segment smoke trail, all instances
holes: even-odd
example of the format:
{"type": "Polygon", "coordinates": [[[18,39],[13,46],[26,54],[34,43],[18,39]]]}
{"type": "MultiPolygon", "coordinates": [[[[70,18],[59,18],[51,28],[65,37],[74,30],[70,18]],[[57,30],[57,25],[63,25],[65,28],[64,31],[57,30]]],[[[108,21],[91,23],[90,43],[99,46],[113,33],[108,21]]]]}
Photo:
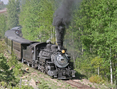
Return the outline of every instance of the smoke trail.
{"type": "Polygon", "coordinates": [[[55,11],[54,16],[55,16],[53,20],[53,24],[55,27],[56,31],[57,43],[60,49],[62,49],[63,45],[63,41],[65,32],[65,28],[69,25],[71,19],[72,11],[72,6],[75,0],[63,0],[63,1],[60,7],[55,11]]]}

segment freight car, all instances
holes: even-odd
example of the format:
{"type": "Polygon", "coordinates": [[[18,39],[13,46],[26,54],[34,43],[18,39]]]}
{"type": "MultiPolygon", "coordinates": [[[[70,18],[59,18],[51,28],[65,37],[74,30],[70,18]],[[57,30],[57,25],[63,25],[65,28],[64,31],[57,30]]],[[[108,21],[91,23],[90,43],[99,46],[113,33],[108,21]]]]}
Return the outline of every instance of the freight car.
{"type": "Polygon", "coordinates": [[[16,27],[12,28],[12,29],[5,32],[5,41],[6,43],[8,48],[8,52],[10,53],[14,52],[18,60],[22,61],[22,63],[27,63],[27,65],[33,67],[33,68],[37,68],[41,71],[45,73],[54,78],[63,79],[70,79],[74,77],[75,77],[75,71],[73,70],[73,66],[71,62],[70,61],[70,57],[67,52],[66,49],[58,50],[58,46],[53,44],[50,42],[43,42],[39,43],[41,42],[30,41],[25,39],[21,37],[21,31],[20,27],[16,27]]]}

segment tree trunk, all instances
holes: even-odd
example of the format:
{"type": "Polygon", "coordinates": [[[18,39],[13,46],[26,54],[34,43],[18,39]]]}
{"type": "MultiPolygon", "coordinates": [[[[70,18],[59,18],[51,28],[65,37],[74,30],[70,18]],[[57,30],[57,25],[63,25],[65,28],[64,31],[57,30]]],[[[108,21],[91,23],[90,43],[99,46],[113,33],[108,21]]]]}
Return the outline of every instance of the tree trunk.
{"type": "Polygon", "coordinates": [[[83,47],[83,43],[82,45],[82,58],[84,53],[83,47]]]}
{"type": "Polygon", "coordinates": [[[113,80],[112,69],[112,63],[110,59],[110,76],[111,84],[113,84],[113,80]]]}
{"type": "Polygon", "coordinates": [[[75,60],[75,56],[74,47],[74,42],[73,33],[73,29],[72,31],[72,39],[73,51],[73,57],[74,67],[76,68],[75,60]]]}
{"type": "Polygon", "coordinates": [[[113,84],[113,79],[112,70],[112,66],[111,55],[111,47],[110,50],[110,76],[111,84],[113,84]]]}
{"type": "MultiPolygon", "coordinates": [[[[84,51],[83,47],[83,43],[81,44],[82,46],[82,56],[83,58],[84,51]]],[[[83,31],[81,31],[81,35],[83,36],[83,31]]],[[[80,26],[79,29],[80,31],[80,26]]],[[[81,41],[80,40],[80,42],[81,42],[81,41]]]]}
{"type": "MultiPolygon", "coordinates": [[[[117,89],[117,77],[116,72],[115,72],[114,77],[115,85],[115,89],[117,89]]],[[[117,69],[117,63],[115,62],[114,61],[114,66],[115,70],[114,71],[116,71],[117,69]]],[[[115,51],[115,59],[117,62],[117,55],[115,51]]]]}

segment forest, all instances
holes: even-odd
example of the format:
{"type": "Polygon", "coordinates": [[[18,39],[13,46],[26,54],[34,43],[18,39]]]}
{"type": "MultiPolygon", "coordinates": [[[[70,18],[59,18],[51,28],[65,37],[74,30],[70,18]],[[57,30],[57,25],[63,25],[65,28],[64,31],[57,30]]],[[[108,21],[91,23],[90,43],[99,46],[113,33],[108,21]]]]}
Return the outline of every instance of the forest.
{"type": "MultiPolygon", "coordinates": [[[[77,2],[73,5],[71,14],[72,16],[70,23],[68,27],[66,27],[66,31],[64,39],[64,46],[70,54],[72,58],[71,59],[74,63],[74,67],[77,72],[86,76],[90,81],[95,82],[101,84],[107,81],[111,84],[117,85],[117,49],[117,41],[116,43],[117,37],[117,6],[117,1],[115,0],[77,0],[77,2]]],[[[61,4],[62,0],[13,0],[9,0],[9,2],[7,6],[7,13],[6,15],[2,14],[0,14],[0,39],[3,39],[5,31],[13,27],[18,26],[22,26],[22,30],[23,36],[26,39],[35,41],[44,42],[49,39],[50,39],[52,43],[56,43],[55,27],[52,25],[53,21],[54,14],[57,9],[61,4]]]]}
{"type": "Polygon", "coordinates": [[[1,10],[7,6],[0,0],[0,10],[1,10]]]}

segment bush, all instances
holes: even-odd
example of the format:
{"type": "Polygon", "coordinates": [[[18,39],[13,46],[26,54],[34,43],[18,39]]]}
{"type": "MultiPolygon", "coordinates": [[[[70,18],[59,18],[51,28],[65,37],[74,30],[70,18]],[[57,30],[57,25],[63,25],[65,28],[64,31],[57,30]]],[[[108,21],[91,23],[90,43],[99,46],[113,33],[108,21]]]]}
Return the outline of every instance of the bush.
{"type": "Polygon", "coordinates": [[[101,76],[97,75],[94,75],[90,77],[89,80],[90,82],[95,83],[101,84],[105,82],[104,81],[101,76]]]}
{"type": "Polygon", "coordinates": [[[39,85],[39,89],[52,89],[47,85],[48,84],[44,82],[39,85]]]}
{"type": "Polygon", "coordinates": [[[21,69],[22,66],[23,65],[19,63],[15,55],[13,54],[15,53],[12,53],[12,57],[8,60],[8,64],[13,71],[15,76],[22,76],[23,72],[21,69]]]}
{"type": "Polygon", "coordinates": [[[2,55],[4,54],[0,54],[0,81],[1,83],[0,84],[4,85],[3,84],[4,81],[4,84],[7,84],[5,85],[10,84],[16,85],[14,84],[18,83],[17,80],[14,75],[12,70],[10,70],[10,68],[8,64],[7,63],[7,59],[2,55]]]}
{"type": "Polygon", "coordinates": [[[75,74],[76,78],[80,79],[87,78],[87,76],[82,73],[82,70],[76,69],[75,68],[76,73],[75,74]]]}
{"type": "Polygon", "coordinates": [[[0,39],[0,53],[4,53],[5,49],[6,51],[6,46],[4,40],[2,39],[0,39]]]}
{"type": "Polygon", "coordinates": [[[11,87],[11,89],[35,89],[31,86],[26,85],[24,86],[18,87],[20,86],[16,87],[11,87]]]}

